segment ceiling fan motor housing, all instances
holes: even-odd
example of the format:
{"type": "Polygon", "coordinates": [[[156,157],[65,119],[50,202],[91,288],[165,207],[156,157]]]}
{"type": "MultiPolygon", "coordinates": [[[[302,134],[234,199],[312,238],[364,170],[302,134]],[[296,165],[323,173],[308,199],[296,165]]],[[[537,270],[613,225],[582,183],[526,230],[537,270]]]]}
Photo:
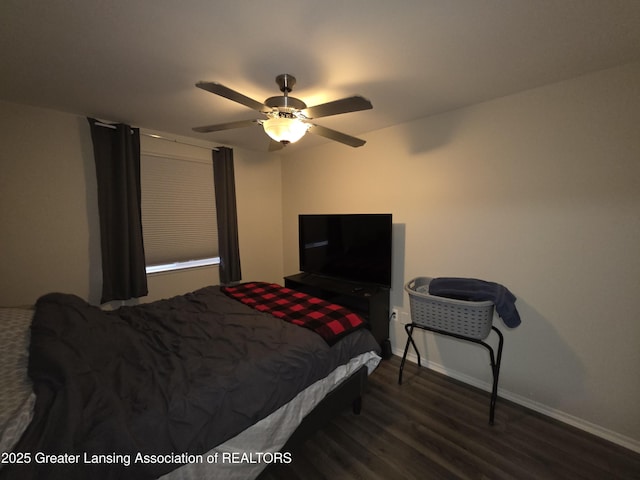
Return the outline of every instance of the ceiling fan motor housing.
{"type": "Polygon", "coordinates": [[[271,108],[276,108],[281,113],[285,113],[292,114],[298,110],[302,110],[307,108],[306,104],[302,101],[294,97],[284,96],[274,96],[276,97],[271,97],[265,100],[264,104],[271,108]]]}

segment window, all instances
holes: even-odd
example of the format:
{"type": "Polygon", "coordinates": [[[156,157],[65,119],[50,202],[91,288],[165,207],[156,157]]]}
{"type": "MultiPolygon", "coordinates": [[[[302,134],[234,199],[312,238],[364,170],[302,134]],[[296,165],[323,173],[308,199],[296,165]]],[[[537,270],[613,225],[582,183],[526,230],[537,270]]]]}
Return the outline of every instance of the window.
{"type": "Polygon", "coordinates": [[[207,158],[185,157],[173,155],[142,152],[141,162],[142,218],[147,273],[152,273],[215,264],[219,263],[218,240],[212,160],[208,149],[207,158]]]}

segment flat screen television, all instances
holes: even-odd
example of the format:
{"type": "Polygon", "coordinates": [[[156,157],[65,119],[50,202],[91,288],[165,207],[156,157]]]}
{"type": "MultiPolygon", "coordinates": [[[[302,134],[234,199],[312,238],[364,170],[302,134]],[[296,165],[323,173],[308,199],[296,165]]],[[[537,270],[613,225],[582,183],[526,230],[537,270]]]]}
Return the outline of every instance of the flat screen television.
{"type": "Polygon", "coordinates": [[[299,250],[300,268],[302,272],[362,283],[376,284],[387,287],[391,287],[392,239],[392,214],[301,214],[299,218],[299,250]]]}

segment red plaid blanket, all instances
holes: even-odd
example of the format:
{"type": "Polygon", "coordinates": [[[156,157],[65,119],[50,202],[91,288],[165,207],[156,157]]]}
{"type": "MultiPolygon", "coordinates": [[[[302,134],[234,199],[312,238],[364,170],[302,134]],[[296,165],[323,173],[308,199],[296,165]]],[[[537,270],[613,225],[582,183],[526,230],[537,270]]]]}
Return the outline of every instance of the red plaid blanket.
{"type": "Polygon", "coordinates": [[[344,335],[364,325],[364,320],[358,315],[343,307],[309,295],[279,285],[262,282],[250,282],[230,287],[221,287],[221,291],[233,298],[259,311],[268,313],[289,322],[309,329],[320,335],[330,346],[344,335]]]}

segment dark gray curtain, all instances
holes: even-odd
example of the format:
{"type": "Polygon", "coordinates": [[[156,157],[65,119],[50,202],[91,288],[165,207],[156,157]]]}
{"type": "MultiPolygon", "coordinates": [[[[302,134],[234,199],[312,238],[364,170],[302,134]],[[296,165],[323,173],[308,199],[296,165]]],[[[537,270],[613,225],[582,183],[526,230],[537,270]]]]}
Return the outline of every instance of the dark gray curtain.
{"type": "Polygon", "coordinates": [[[215,188],[217,223],[218,227],[218,238],[220,262],[220,281],[222,285],[238,282],[242,278],[241,273],[238,238],[237,216],[235,186],[233,156],[233,150],[225,147],[220,147],[217,151],[213,150],[214,183],[215,188]]]}
{"type": "Polygon", "coordinates": [[[123,124],[112,125],[113,128],[98,125],[96,119],[88,118],[92,136],[98,191],[98,203],[100,223],[103,281],[101,303],[116,300],[124,300],[148,295],[141,218],[140,155],[140,141],[139,130],[123,124]]]}

